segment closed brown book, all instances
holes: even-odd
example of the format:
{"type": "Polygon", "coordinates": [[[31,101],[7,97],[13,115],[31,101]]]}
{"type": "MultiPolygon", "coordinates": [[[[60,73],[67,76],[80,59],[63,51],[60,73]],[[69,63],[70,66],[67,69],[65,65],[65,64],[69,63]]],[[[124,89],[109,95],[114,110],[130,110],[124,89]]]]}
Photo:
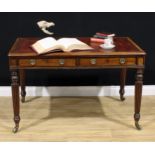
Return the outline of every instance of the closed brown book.
{"type": "Polygon", "coordinates": [[[90,39],[91,42],[104,43],[104,39],[96,38],[93,37],[91,38],[90,39]]]}

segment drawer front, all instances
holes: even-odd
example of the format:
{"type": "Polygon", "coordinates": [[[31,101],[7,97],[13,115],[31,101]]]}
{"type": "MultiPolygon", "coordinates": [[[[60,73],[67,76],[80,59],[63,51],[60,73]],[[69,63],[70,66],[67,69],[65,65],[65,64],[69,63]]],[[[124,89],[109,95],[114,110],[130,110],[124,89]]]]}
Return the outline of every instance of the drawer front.
{"type": "Polygon", "coordinates": [[[91,66],[95,66],[93,67],[98,66],[104,66],[108,65],[111,66],[118,65],[116,66],[129,65],[135,65],[136,63],[136,58],[84,58],[80,59],[80,66],[88,66],[86,67],[91,66]]]}
{"type": "Polygon", "coordinates": [[[59,58],[61,59],[25,59],[19,60],[19,65],[22,67],[64,67],[62,66],[67,67],[72,67],[76,65],[76,60],[74,59],[65,59],[61,58],[63,59],[59,58]]]}

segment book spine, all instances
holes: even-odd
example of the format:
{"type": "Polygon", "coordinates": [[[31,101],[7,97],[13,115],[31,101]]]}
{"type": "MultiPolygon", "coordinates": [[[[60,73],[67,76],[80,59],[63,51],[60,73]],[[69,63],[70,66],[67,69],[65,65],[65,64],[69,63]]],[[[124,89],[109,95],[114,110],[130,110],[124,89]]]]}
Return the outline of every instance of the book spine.
{"type": "Polygon", "coordinates": [[[98,32],[97,31],[96,35],[101,36],[108,37],[106,36],[110,36],[113,35],[111,36],[115,35],[112,33],[108,33],[110,34],[98,32]]]}
{"type": "Polygon", "coordinates": [[[104,43],[104,39],[96,38],[93,37],[89,39],[91,40],[89,41],[99,43],[104,43]]]}
{"type": "Polygon", "coordinates": [[[96,38],[106,39],[107,37],[108,36],[103,36],[95,34],[93,37],[96,38]]]}

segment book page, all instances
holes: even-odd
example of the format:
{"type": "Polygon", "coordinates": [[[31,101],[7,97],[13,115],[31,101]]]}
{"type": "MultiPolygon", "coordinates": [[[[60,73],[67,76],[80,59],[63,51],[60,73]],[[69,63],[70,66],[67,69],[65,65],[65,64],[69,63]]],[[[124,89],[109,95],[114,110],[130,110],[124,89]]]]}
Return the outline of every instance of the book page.
{"type": "Polygon", "coordinates": [[[38,54],[41,54],[46,52],[50,50],[52,50],[56,48],[58,48],[57,45],[57,41],[52,37],[49,37],[42,39],[33,44],[32,47],[38,54]]]}
{"type": "Polygon", "coordinates": [[[62,45],[63,50],[68,52],[74,50],[78,49],[81,50],[88,49],[86,50],[91,49],[93,49],[91,47],[79,40],[75,38],[62,38],[58,40],[57,39],[57,44],[60,45],[62,45]]]}
{"type": "Polygon", "coordinates": [[[52,37],[49,37],[42,39],[36,42],[38,44],[39,44],[45,49],[55,46],[57,43],[57,41],[52,37]]]}

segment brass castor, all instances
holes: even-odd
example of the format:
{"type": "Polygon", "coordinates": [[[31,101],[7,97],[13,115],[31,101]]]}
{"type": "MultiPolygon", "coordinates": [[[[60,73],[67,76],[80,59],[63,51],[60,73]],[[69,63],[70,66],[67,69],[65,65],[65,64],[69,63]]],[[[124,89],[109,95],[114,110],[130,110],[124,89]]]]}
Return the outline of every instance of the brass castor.
{"type": "Polygon", "coordinates": [[[125,97],[124,96],[120,96],[120,100],[123,101],[125,100],[125,97]]]}
{"type": "Polygon", "coordinates": [[[15,126],[12,131],[13,133],[17,133],[18,131],[19,126],[15,126]]]}
{"type": "Polygon", "coordinates": [[[138,121],[135,121],[135,125],[137,129],[138,130],[142,130],[141,126],[139,125],[138,121]]]}
{"type": "Polygon", "coordinates": [[[25,97],[22,97],[21,100],[22,103],[26,102],[25,101],[25,97]]]}

